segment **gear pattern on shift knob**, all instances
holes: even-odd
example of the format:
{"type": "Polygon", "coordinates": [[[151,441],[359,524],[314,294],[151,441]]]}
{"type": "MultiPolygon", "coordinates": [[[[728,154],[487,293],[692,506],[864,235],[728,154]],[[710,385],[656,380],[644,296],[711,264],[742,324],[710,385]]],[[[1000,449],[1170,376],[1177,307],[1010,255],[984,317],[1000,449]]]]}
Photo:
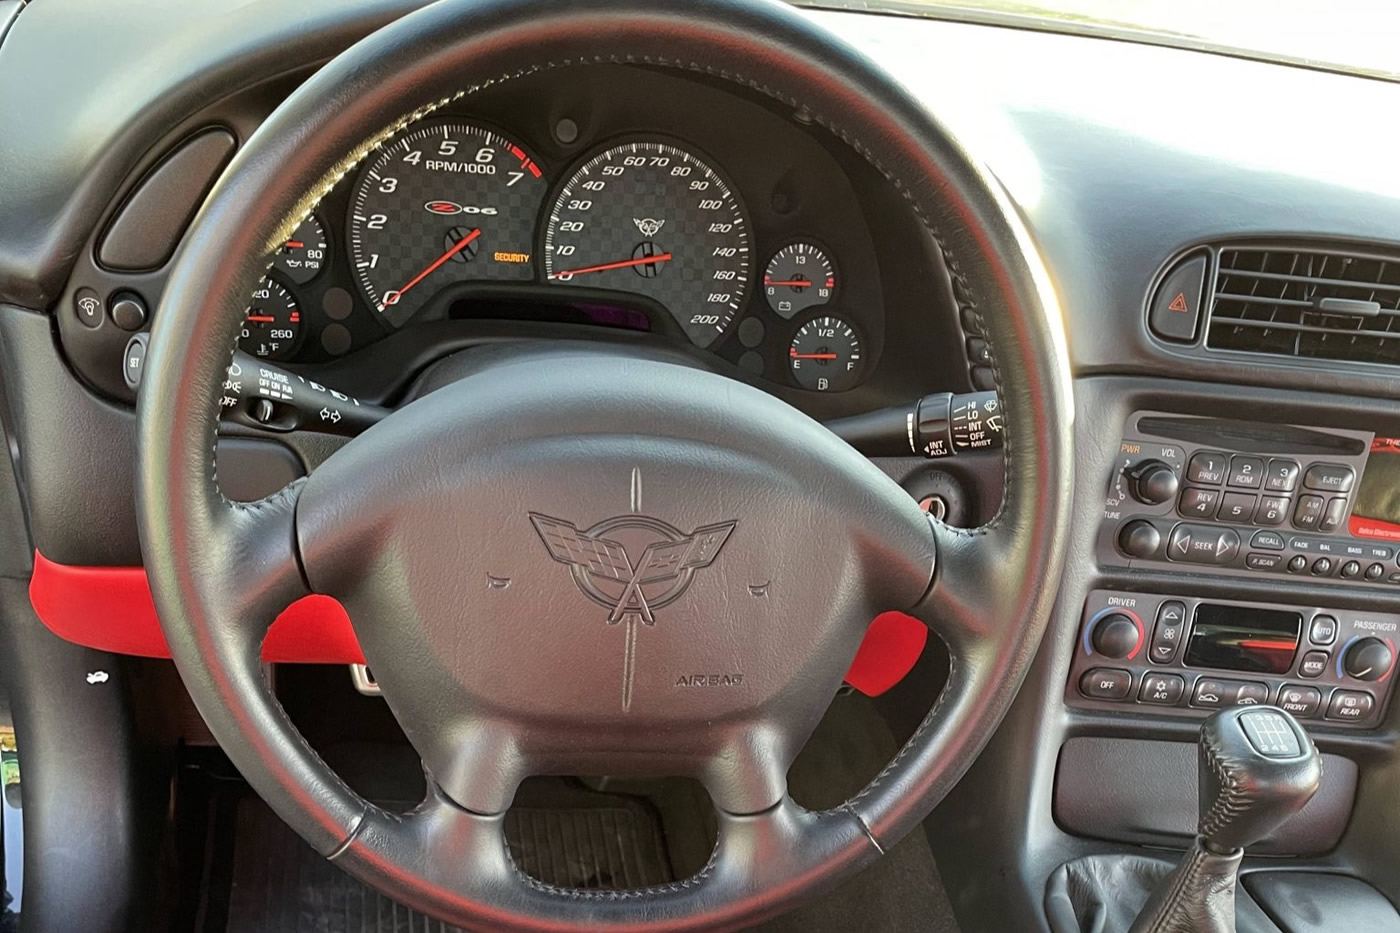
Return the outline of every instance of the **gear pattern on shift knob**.
{"type": "Polygon", "coordinates": [[[1246,847],[1263,838],[1304,807],[1317,790],[1321,779],[1321,759],[1309,737],[1288,713],[1274,707],[1243,707],[1220,711],[1203,724],[1199,744],[1201,763],[1199,781],[1200,833],[1208,847],[1223,853],[1246,847]]]}

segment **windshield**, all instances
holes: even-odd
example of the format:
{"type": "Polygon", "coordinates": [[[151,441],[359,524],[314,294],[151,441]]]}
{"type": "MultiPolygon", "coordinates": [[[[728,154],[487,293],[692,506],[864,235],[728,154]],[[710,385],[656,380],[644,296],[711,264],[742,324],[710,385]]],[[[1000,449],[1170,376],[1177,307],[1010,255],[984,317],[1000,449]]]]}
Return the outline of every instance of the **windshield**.
{"type": "Polygon", "coordinates": [[[1400,3],[1389,0],[1240,0],[1020,0],[818,0],[807,5],[831,8],[871,10],[1018,26],[1181,46],[1400,80],[1400,3]]]}

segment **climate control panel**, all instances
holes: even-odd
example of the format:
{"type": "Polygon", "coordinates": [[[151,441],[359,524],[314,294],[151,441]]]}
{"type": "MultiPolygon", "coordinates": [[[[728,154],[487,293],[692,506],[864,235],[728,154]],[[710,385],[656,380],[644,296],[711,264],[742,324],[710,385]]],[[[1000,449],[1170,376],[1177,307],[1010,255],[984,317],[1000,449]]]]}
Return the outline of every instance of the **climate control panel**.
{"type": "Polygon", "coordinates": [[[1134,707],[1173,716],[1202,717],[1214,710],[1235,705],[1277,704],[1303,721],[1347,728],[1372,728],[1379,724],[1388,699],[1397,659],[1400,616],[1339,609],[1189,598],[1101,590],[1092,592],[1086,602],[1066,692],[1068,705],[1098,709],[1134,707]]]}

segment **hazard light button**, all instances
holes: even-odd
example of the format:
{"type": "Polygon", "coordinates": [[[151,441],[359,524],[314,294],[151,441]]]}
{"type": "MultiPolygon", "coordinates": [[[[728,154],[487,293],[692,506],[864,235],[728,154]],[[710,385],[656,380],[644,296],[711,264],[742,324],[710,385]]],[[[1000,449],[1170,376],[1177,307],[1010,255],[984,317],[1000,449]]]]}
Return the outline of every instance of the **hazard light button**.
{"type": "Polygon", "coordinates": [[[1159,286],[1150,306],[1149,323],[1152,330],[1158,337],[1175,342],[1189,343],[1195,340],[1201,309],[1207,265],[1207,254],[1198,253],[1180,262],[1166,277],[1159,286]]]}

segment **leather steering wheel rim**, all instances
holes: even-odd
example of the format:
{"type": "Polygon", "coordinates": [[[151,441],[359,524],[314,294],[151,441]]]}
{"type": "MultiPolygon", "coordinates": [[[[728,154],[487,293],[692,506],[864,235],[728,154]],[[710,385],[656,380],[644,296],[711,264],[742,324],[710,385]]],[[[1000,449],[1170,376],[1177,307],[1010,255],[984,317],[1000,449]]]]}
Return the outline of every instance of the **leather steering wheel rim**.
{"type": "Polygon", "coordinates": [[[1072,480],[1069,371],[1056,299],[1033,246],[999,187],[924,109],[868,59],[777,0],[658,4],[653,0],[444,0],[380,29],[329,63],[295,92],[247,142],[210,196],[179,249],[154,325],[140,401],[138,506],[144,559],[164,631],[181,676],[210,729],[256,791],[312,846],[354,875],[405,903],[462,926],[507,930],[672,930],[737,928],[776,913],[874,859],[921,821],[972,763],[1013,700],[1048,623],[1062,563],[1072,480]],[[662,888],[602,893],[557,890],[520,874],[501,841],[502,813],[469,810],[431,778],[428,799],[409,815],[388,814],[354,794],[310,749],[273,698],[258,661],[262,637],[277,612],[312,589],[309,558],[319,514],[301,498],[316,474],[254,504],[233,504],[220,493],[214,455],[220,392],[250,289],[267,268],[267,257],[330,188],[366,155],[411,122],[452,100],[534,71],[612,62],[671,68],[729,81],[805,112],[861,154],[903,192],[941,247],[992,346],[1005,418],[1006,496],[994,521],[968,531],[911,519],[894,483],[870,478],[842,444],[776,401],[752,400],[790,423],[874,516],[890,517],[885,540],[861,528],[862,580],[925,621],[947,643],[952,664],[946,688],[910,741],[866,789],[836,810],[810,814],[782,794],[774,805],[722,811],[717,849],[700,875],[662,888]],[[901,568],[902,578],[882,578],[873,558],[901,568]]]}

